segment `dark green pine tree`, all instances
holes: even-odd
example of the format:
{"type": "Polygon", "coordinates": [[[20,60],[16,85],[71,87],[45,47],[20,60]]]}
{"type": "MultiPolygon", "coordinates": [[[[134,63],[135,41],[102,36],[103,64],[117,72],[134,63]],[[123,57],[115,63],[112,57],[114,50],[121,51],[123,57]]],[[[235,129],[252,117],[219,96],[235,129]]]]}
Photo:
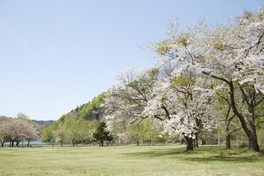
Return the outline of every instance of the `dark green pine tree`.
{"type": "Polygon", "coordinates": [[[107,130],[107,126],[105,122],[103,121],[101,122],[100,122],[96,130],[96,131],[93,135],[93,136],[96,140],[97,141],[98,141],[100,146],[103,146],[104,145],[104,141],[109,141],[113,140],[113,138],[109,131],[107,130]]]}

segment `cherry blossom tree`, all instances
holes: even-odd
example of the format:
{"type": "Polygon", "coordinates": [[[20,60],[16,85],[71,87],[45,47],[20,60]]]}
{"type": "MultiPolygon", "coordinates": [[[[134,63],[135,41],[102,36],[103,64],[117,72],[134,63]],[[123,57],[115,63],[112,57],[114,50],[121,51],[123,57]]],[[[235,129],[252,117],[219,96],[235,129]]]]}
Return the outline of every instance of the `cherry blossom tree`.
{"type": "Polygon", "coordinates": [[[153,95],[144,111],[145,114],[158,116],[163,114],[166,117],[163,121],[163,125],[165,126],[165,130],[171,134],[176,133],[184,137],[187,146],[187,150],[193,150],[193,142],[198,140],[199,134],[202,128],[211,129],[213,122],[213,117],[211,112],[214,102],[212,99],[213,91],[210,89],[211,81],[205,78],[200,72],[200,64],[196,60],[202,59],[202,55],[199,42],[204,35],[205,27],[204,22],[202,21],[195,29],[189,29],[185,32],[179,32],[178,24],[171,23],[170,29],[168,34],[169,38],[161,41],[155,47],[158,54],[162,58],[158,66],[161,73],[164,73],[162,77],[157,81],[154,87],[153,95]]]}
{"type": "Polygon", "coordinates": [[[0,122],[0,136],[2,148],[6,141],[10,141],[11,142],[11,146],[13,147],[15,142],[17,147],[21,141],[28,141],[27,146],[29,146],[30,141],[38,138],[38,133],[37,128],[32,122],[27,119],[21,119],[17,118],[13,119],[11,118],[7,118],[5,119],[1,119],[0,122]]]}
{"type": "Polygon", "coordinates": [[[107,118],[109,128],[114,125],[110,123],[121,123],[126,117],[127,125],[132,122],[146,118],[148,116],[141,115],[148,102],[151,94],[154,83],[157,78],[158,70],[154,69],[147,69],[137,73],[132,69],[128,70],[117,74],[118,84],[109,89],[106,95],[104,102],[104,106],[107,107],[107,118]]]}
{"type": "Polygon", "coordinates": [[[256,151],[260,150],[257,137],[256,127],[261,123],[264,116],[263,111],[260,107],[264,100],[264,54],[264,12],[261,8],[257,13],[247,12],[241,17],[236,18],[234,22],[224,26],[219,26],[214,28],[208,33],[203,42],[205,57],[203,64],[203,73],[213,78],[222,82],[222,86],[227,88],[228,91],[230,104],[234,113],[239,120],[244,131],[248,138],[249,149],[256,151]],[[246,102],[244,108],[239,109],[235,96],[242,96],[244,101],[246,102]]]}
{"type": "Polygon", "coordinates": [[[193,150],[194,138],[197,143],[200,131],[205,127],[208,131],[213,127],[214,123],[212,113],[211,111],[214,103],[212,100],[212,95],[211,90],[202,88],[198,88],[198,82],[201,83],[201,79],[197,80],[197,83],[189,77],[182,76],[168,80],[160,80],[155,87],[152,99],[148,102],[148,106],[144,110],[143,114],[151,116],[163,116],[165,117],[162,122],[166,132],[172,135],[176,133],[181,135],[184,138],[187,145],[186,148],[188,150],[193,150]]]}

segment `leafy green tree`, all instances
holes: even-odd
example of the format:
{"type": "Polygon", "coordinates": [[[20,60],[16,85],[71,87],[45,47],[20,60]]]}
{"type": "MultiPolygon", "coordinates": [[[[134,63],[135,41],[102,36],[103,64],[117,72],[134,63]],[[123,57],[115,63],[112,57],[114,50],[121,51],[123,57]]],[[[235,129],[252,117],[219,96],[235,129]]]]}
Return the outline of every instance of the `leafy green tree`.
{"type": "Polygon", "coordinates": [[[55,125],[53,124],[49,125],[46,125],[42,126],[41,130],[41,134],[40,139],[42,142],[49,142],[54,143],[55,141],[55,137],[53,132],[55,129],[55,125]]]}
{"type": "Polygon", "coordinates": [[[55,142],[61,143],[60,144],[62,147],[66,139],[66,133],[67,129],[65,127],[63,122],[59,123],[56,123],[55,126],[53,133],[55,142]]]}
{"type": "Polygon", "coordinates": [[[140,134],[142,133],[141,128],[140,122],[137,122],[130,124],[128,128],[128,135],[131,140],[136,142],[137,146],[139,145],[141,138],[142,135],[140,134]]]}
{"type": "Polygon", "coordinates": [[[94,134],[93,133],[93,137],[100,143],[98,144],[102,146],[104,145],[104,141],[112,141],[113,139],[112,135],[110,133],[107,129],[107,126],[105,122],[103,121],[101,121],[98,125],[96,130],[94,134]]]}
{"type": "Polygon", "coordinates": [[[146,142],[149,142],[152,146],[152,142],[156,141],[160,141],[160,135],[163,130],[160,125],[155,124],[153,119],[146,119],[140,122],[140,120],[129,125],[128,130],[128,135],[131,140],[136,141],[136,142],[138,146],[141,140],[142,143],[146,142]]]}
{"type": "Polygon", "coordinates": [[[79,140],[80,140],[80,131],[84,129],[81,129],[80,126],[79,121],[77,117],[68,115],[68,119],[67,117],[63,123],[63,127],[65,130],[65,136],[66,140],[71,142],[73,146],[77,145],[79,140]]]}
{"type": "Polygon", "coordinates": [[[97,122],[93,121],[88,121],[84,119],[79,119],[79,140],[80,140],[82,144],[88,143],[88,145],[89,143],[90,145],[93,140],[93,133],[95,132],[96,128],[95,129],[96,125],[97,122]]]}

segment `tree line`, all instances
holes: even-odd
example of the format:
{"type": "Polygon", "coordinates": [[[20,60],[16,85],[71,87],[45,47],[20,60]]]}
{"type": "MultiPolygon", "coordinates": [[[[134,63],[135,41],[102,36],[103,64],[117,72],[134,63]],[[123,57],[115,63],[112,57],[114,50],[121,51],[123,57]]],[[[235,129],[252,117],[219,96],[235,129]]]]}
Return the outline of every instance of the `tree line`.
{"type": "Polygon", "coordinates": [[[79,116],[75,116],[71,113],[65,115],[53,124],[49,125],[45,125],[41,127],[41,131],[40,140],[44,142],[48,142],[53,145],[57,143],[63,146],[66,144],[74,146],[83,145],[98,145],[103,146],[106,141],[107,146],[108,144],[115,145],[138,144],[151,144],[155,142],[163,143],[169,139],[168,136],[160,136],[160,134],[163,130],[161,126],[157,123],[155,127],[152,119],[147,119],[140,122],[136,122],[125,127],[124,126],[120,126],[126,133],[121,133],[117,130],[109,129],[104,119],[91,121],[84,119],[79,116]]]}

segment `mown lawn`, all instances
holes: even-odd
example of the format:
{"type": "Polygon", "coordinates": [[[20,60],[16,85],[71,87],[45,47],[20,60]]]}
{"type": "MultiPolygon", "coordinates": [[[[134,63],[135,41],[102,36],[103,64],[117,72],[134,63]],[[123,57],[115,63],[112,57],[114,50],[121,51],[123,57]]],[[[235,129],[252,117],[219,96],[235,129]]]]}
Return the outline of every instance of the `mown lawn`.
{"type": "Polygon", "coordinates": [[[186,175],[190,176],[200,175],[198,176],[231,175],[248,176],[252,175],[257,176],[264,176],[264,156],[263,152],[260,153],[250,152],[245,149],[225,150],[221,147],[202,147],[190,152],[186,152],[184,146],[124,146],[102,147],[92,146],[94,147],[42,147],[20,148],[0,148],[0,176],[19,176],[30,175],[37,176],[48,175],[61,176],[78,175],[82,176],[86,175],[97,176],[126,176],[130,175],[135,176],[157,176],[186,175]]]}

